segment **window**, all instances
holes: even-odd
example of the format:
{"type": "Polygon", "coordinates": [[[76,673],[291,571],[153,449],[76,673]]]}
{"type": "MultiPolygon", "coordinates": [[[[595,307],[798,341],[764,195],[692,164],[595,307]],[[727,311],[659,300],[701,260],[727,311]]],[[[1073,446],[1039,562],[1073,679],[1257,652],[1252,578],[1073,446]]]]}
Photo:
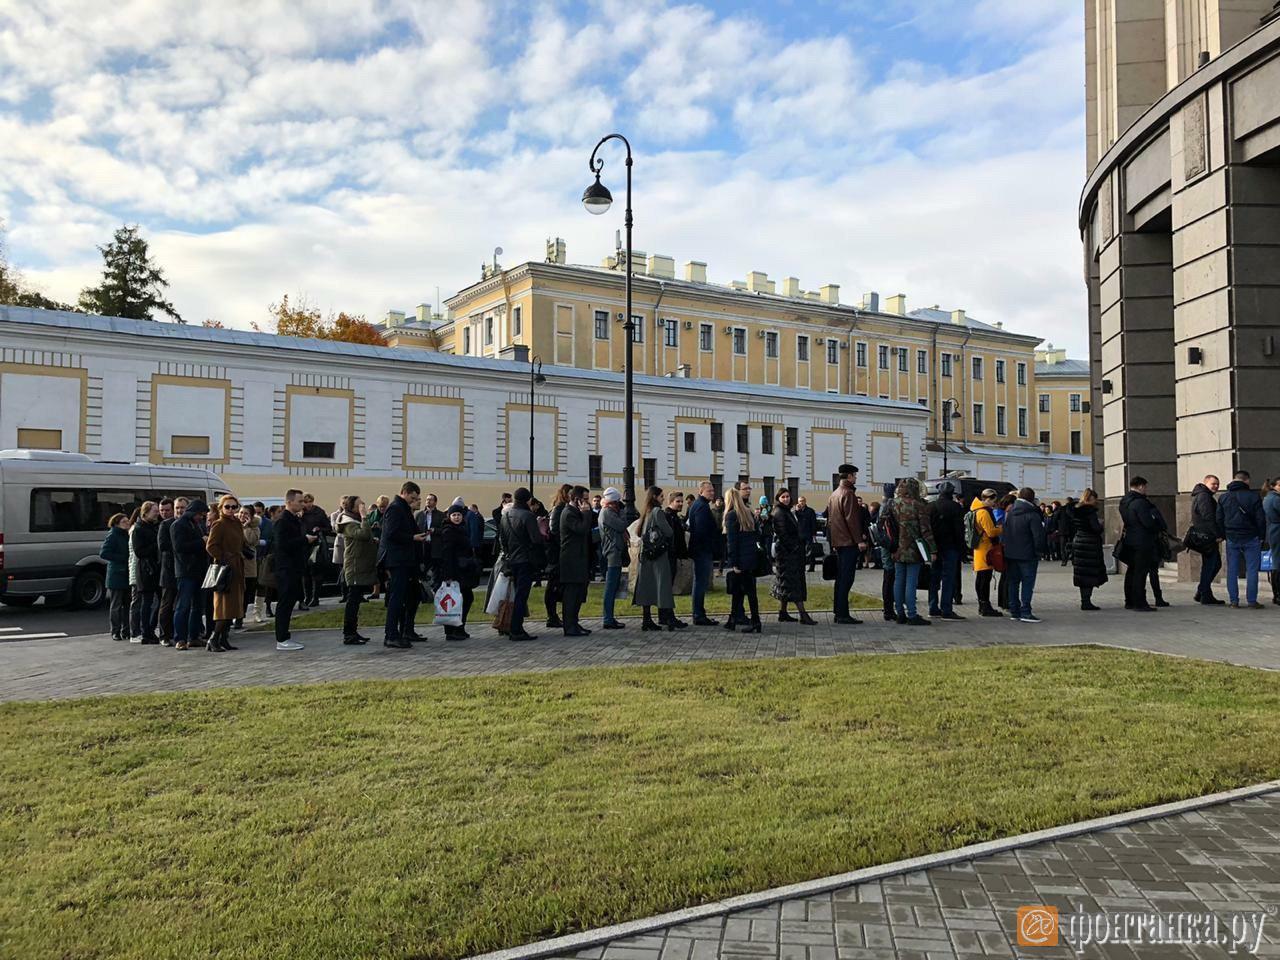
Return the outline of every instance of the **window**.
{"type": "Polygon", "coordinates": [[[471,350],[471,340],[472,338],[470,326],[463,329],[463,353],[470,356],[471,350]]]}
{"type": "Polygon", "coordinates": [[[335,459],[335,442],[303,441],[303,446],[302,455],[304,459],[335,459]]]}
{"type": "Polygon", "coordinates": [[[602,310],[596,310],[594,313],[594,335],[596,340],[608,340],[610,335],[610,320],[608,311],[602,310]]]}
{"type": "Polygon", "coordinates": [[[867,368],[867,344],[863,342],[856,343],[856,366],[860,368],[867,368]]]}
{"type": "Polygon", "coordinates": [[[833,365],[838,365],[838,341],[829,338],[826,343],[827,363],[833,365]]]}
{"type": "Polygon", "coordinates": [[[889,348],[885,345],[878,345],[878,368],[881,370],[889,370],[888,350],[889,348]]]}
{"type": "Polygon", "coordinates": [[[942,353],[940,358],[941,362],[941,377],[952,377],[952,355],[948,353],[942,353]]]}
{"type": "Polygon", "coordinates": [[[646,488],[656,485],[656,459],[650,458],[643,458],[643,481],[646,488]]]}
{"type": "Polygon", "coordinates": [[[685,431],[683,435],[684,439],[684,451],[690,453],[696,452],[696,437],[694,432],[690,431],[685,431]]]}
{"type": "Polygon", "coordinates": [[[699,349],[704,352],[711,352],[713,349],[713,325],[708,323],[701,323],[699,331],[699,349]]]}
{"type": "Polygon", "coordinates": [[[485,346],[492,346],[494,342],[494,320],[492,316],[484,318],[485,346]]]}
{"type": "Polygon", "coordinates": [[[601,455],[589,455],[588,485],[594,489],[598,489],[604,486],[603,481],[602,465],[603,459],[601,455]]]}
{"type": "Polygon", "coordinates": [[[983,380],[983,357],[972,357],[972,378],[975,380],[983,380]]]}
{"type": "Polygon", "coordinates": [[[1070,412],[1080,412],[1081,408],[1081,394],[1075,393],[1069,394],[1069,408],[1070,412]]]}
{"type": "Polygon", "coordinates": [[[1016,370],[1017,385],[1024,386],[1027,384],[1026,373],[1027,375],[1027,364],[1024,362],[1018,362],[1016,370]]]}
{"type": "Polygon", "coordinates": [[[715,496],[719,497],[722,495],[724,483],[724,478],[722,474],[710,474],[709,481],[713,488],[715,496]]]}
{"type": "Polygon", "coordinates": [[[632,343],[644,343],[644,330],[643,317],[638,315],[632,315],[631,319],[632,323],[631,339],[632,343]]]}
{"type": "Polygon", "coordinates": [[[1028,428],[1028,412],[1026,407],[1020,406],[1017,413],[1018,421],[1018,435],[1023,438],[1028,437],[1029,433],[1028,428]]]}
{"type": "Polygon", "coordinates": [[[735,355],[746,356],[746,330],[743,328],[734,328],[732,334],[732,350],[735,355]]]}
{"type": "Polygon", "coordinates": [[[798,428],[788,427],[785,432],[786,455],[794,457],[799,455],[798,448],[798,428]]]}
{"type": "Polygon", "coordinates": [[[710,447],[712,451],[723,451],[724,447],[723,434],[723,424],[718,422],[714,422],[710,424],[710,447]]]}
{"type": "Polygon", "coordinates": [[[762,478],[763,482],[764,494],[768,499],[771,504],[773,500],[776,488],[776,477],[767,476],[762,478]]]}
{"type": "Polygon", "coordinates": [[[789,477],[785,483],[786,488],[790,491],[793,505],[799,496],[799,477],[789,477]]]}
{"type": "Polygon", "coordinates": [[[170,439],[169,451],[171,455],[185,455],[210,456],[210,437],[193,435],[172,435],[170,439]]]}
{"type": "Polygon", "coordinates": [[[923,350],[917,350],[917,374],[926,374],[928,361],[927,356],[927,352],[923,350]]]}
{"type": "Polygon", "coordinates": [[[17,447],[24,449],[61,450],[62,444],[62,430],[53,429],[17,428],[17,447]]]}
{"type": "Polygon", "coordinates": [[[512,316],[512,336],[520,336],[522,333],[522,306],[514,306],[512,316]]]}
{"type": "Polygon", "coordinates": [[[998,435],[1003,436],[1007,434],[1007,411],[1005,405],[997,405],[996,412],[997,416],[996,425],[996,431],[998,435]]]}
{"type": "Polygon", "coordinates": [[[1070,452],[1075,455],[1080,455],[1082,452],[1082,432],[1078,430],[1072,430],[1070,436],[1070,452]]]}
{"type": "Polygon", "coordinates": [[[984,405],[981,403],[973,403],[973,432],[979,434],[984,433],[984,405]]]}
{"type": "Polygon", "coordinates": [[[997,383],[1006,383],[1006,362],[1002,359],[997,359],[995,362],[995,378],[997,383]]]}
{"type": "Polygon", "coordinates": [[[766,332],[765,337],[765,354],[767,358],[778,358],[778,334],[775,332],[766,332]]]}
{"type": "Polygon", "coordinates": [[[747,453],[749,448],[748,427],[744,424],[738,424],[736,431],[736,449],[738,453],[747,453]]]}
{"type": "Polygon", "coordinates": [[[1042,444],[1050,444],[1050,431],[1046,430],[1039,431],[1039,442],[1042,444]]]}
{"type": "Polygon", "coordinates": [[[1038,409],[1040,413],[1050,413],[1050,394],[1039,394],[1039,404],[1038,409]]]}
{"type": "Polygon", "coordinates": [[[664,336],[664,346],[671,348],[677,348],[679,344],[679,321],[673,318],[667,318],[665,321],[664,336]]]}
{"type": "Polygon", "coordinates": [[[796,343],[797,361],[809,361],[809,337],[806,335],[798,335],[796,343]]]}
{"type": "Polygon", "coordinates": [[[770,425],[765,425],[761,427],[761,450],[762,454],[770,455],[774,453],[774,428],[770,425]]]}
{"type": "Polygon", "coordinates": [[[909,352],[907,348],[900,348],[897,350],[898,358],[898,368],[899,372],[908,372],[908,366],[909,352]]]}
{"type": "Polygon", "coordinates": [[[107,520],[116,513],[129,514],[146,499],[151,499],[152,495],[143,490],[38,489],[31,491],[29,531],[34,533],[89,532],[104,536],[107,520]]]}

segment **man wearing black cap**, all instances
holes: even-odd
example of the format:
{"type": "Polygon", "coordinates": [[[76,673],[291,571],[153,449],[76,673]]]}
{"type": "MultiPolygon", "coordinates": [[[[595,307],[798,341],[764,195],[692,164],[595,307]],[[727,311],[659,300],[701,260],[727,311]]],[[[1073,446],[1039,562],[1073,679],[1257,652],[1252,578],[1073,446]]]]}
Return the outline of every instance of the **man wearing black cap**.
{"type": "Polygon", "coordinates": [[[828,540],[837,557],[838,569],[834,592],[834,622],[838,624],[858,625],[861,621],[851,616],[849,608],[849,595],[854,582],[859,552],[866,548],[867,544],[861,509],[856,494],[857,467],[850,464],[843,464],[838,468],[839,484],[828,500],[826,511],[828,540]]]}

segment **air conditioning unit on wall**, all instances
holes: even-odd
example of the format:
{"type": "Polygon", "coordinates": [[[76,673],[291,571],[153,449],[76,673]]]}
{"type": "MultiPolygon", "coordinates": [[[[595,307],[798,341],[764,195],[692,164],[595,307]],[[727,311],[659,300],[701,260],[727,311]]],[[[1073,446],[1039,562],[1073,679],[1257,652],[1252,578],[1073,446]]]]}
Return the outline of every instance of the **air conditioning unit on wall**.
{"type": "Polygon", "coordinates": [[[683,327],[687,331],[693,329],[693,323],[690,321],[684,321],[683,327]]]}

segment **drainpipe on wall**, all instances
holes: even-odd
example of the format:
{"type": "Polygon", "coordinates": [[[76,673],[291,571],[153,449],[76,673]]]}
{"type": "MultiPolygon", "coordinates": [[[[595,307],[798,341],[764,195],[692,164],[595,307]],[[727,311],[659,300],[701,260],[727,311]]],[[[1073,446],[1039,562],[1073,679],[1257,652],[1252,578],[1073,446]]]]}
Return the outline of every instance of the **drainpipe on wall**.
{"type": "MultiPolygon", "coordinates": [[[[932,407],[933,402],[941,402],[938,390],[939,364],[937,347],[938,343],[938,326],[935,324],[932,334],[930,394],[930,406],[931,412],[930,421],[931,425],[935,422],[932,407]]],[[[940,407],[937,416],[938,429],[940,428],[942,415],[940,407]]],[[[934,429],[932,439],[933,443],[937,443],[937,429],[934,429]]]]}
{"type": "Polygon", "coordinates": [[[966,372],[969,368],[969,359],[966,352],[968,343],[972,335],[972,330],[966,326],[965,337],[961,346],[961,369],[959,373],[961,380],[962,423],[964,427],[963,439],[966,444],[969,440],[968,433],[970,422],[969,417],[964,415],[971,412],[968,408],[969,403],[967,399],[967,379],[966,372]]]}

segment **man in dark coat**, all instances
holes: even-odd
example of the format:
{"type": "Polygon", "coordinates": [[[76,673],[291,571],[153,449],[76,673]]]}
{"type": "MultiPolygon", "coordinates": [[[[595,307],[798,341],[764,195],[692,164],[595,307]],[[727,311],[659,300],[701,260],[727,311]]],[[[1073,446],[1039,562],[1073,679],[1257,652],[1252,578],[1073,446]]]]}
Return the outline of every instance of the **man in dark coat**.
{"type": "Polygon", "coordinates": [[[545,564],[545,546],[537,520],[529,509],[532,494],[527,488],[521,487],[515,491],[513,505],[504,515],[499,529],[507,572],[515,586],[509,638],[513,641],[529,641],[537,638],[525,630],[524,621],[528,614],[528,597],[535,575],[539,573],[545,564]]]}
{"type": "MultiPolygon", "coordinates": [[[[304,591],[299,604],[302,608],[319,606],[320,593],[331,563],[331,552],[322,543],[313,560],[309,550],[304,575],[304,591]]],[[[302,533],[312,538],[309,542],[313,545],[321,542],[323,538],[333,538],[334,532],[331,519],[322,506],[316,503],[312,494],[302,493],[302,512],[298,514],[302,533]]]]}
{"type": "Polygon", "coordinates": [[[1218,528],[1216,495],[1220,488],[1220,479],[1214,475],[1207,475],[1192,490],[1192,509],[1190,530],[1195,532],[1207,548],[1196,551],[1201,555],[1201,567],[1199,583],[1193,600],[1204,605],[1221,605],[1226,603],[1212,594],[1212,583],[1222,568],[1221,545],[1222,534],[1218,528]]]}
{"type": "Polygon", "coordinates": [[[1246,576],[1246,604],[1251,609],[1263,609],[1257,598],[1262,544],[1266,537],[1266,517],[1260,494],[1250,487],[1250,473],[1240,469],[1217,502],[1217,525],[1226,542],[1227,552],[1227,589],[1230,606],[1239,607],[1238,578],[1242,568],[1246,576]]]}
{"type": "Polygon", "coordinates": [[[184,650],[201,639],[204,607],[201,589],[208,561],[202,528],[209,509],[204,502],[198,499],[189,504],[181,517],[174,520],[169,530],[173,554],[174,573],[177,586],[173,632],[175,648],[184,650]]]}
{"type": "Polygon", "coordinates": [[[943,481],[939,486],[939,493],[931,514],[931,525],[937,551],[932,566],[929,593],[930,615],[945,620],[961,620],[966,618],[954,612],[955,587],[959,579],[961,551],[964,547],[964,508],[954,499],[955,485],[949,481],[943,481]]]}
{"type": "Polygon", "coordinates": [[[714,560],[721,534],[713,515],[711,503],[715,493],[713,485],[708,481],[703,481],[699,486],[698,492],[687,512],[687,550],[693,566],[692,600],[693,624],[703,626],[716,626],[719,622],[708,617],[705,610],[705,596],[713,578],[714,560]]]}
{"type": "Polygon", "coordinates": [[[800,539],[803,545],[808,562],[808,569],[811,573],[815,569],[817,558],[814,548],[817,529],[817,513],[809,506],[805,497],[800,496],[791,512],[796,522],[800,539]]]}
{"type": "Polygon", "coordinates": [[[427,533],[420,528],[414,516],[414,509],[419,501],[420,489],[416,483],[406,481],[383,515],[378,554],[378,565],[388,571],[388,597],[383,646],[401,649],[410,648],[414,639],[422,639],[416,634],[415,626],[420,590],[416,575],[419,567],[421,545],[427,541],[427,533]]]}
{"type": "Polygon", "coordinates": [[[582,627],[579,621],[580,610],[586,598],[590,575],[591,509],[588,497],[589,492],[584,486],[574,486],[568,500],[560,514],[558,527],[559,537],[559,580],[563,609],[563,630],[566,637],[588,636],[592,632],[582,627]]]}
{"type": "Polygon", "coordinates": [[[188,499],[180,497],[176,500],[165,498],[160,503],[161,522],[157,535],[157,545],[160,581],[160,599],[157,617],[157,632],[161,645],[172,646],[174,627],[174,607],[177,597],[177,582],[174,571],[174,557],[170,532],[175,519],[184,513],[188,499]]]}
{"type": "Polygon", "coordinates": [[[291,489],[286,492],[284,507],[273,525],[273,540],[272,551],[277,588],[277,602],[275,616],[276,650],[281,651],[294,651],[303,649],[303,645],[291,639],[290,624],[294,608],[303,599],[311,549],[322,534],[307,532],[305,526],[303,491],[291,489]]]}
{"type": "Polygon", "coordinates": [[[1151,612],[1156,609],[1146,601],[1146,580],[1159,561],[1160,553],[1158,534],[1167,528],[1160,511],[1147,497],[1147,480],[1136,475],[1130,481],[1130,490],[1119,502],[1119,512],[1124,525],[1124,548],[1120,558],[1126,565],[1124,589],[1126,609],[1142,612],[1151,612]]]}

